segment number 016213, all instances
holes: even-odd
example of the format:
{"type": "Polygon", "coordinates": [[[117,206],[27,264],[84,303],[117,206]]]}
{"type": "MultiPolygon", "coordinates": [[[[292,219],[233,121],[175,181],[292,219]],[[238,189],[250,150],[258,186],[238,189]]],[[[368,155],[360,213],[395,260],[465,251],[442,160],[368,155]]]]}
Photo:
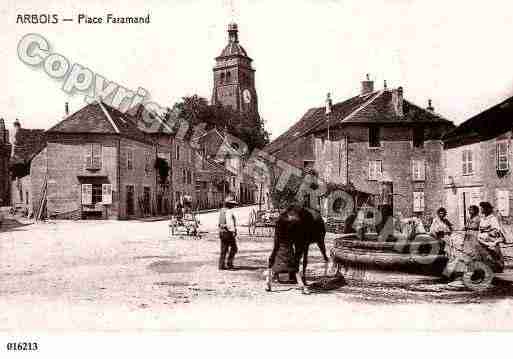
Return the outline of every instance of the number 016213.
{"type": "Polygon", "coordinates": [[[37,342],[8,342],[6,346],[7,350],[10,351],[36,351],[40,348],[37,342]]]}

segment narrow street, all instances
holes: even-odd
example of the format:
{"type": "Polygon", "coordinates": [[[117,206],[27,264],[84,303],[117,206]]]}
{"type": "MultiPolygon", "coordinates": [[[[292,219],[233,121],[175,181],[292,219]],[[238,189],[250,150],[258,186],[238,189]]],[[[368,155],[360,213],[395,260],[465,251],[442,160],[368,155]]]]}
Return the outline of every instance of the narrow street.
{"type": "MultiPolygon", "coordinates": [[[[168,221],[61,221],[17,226],[0,233],[0,327],[9,330],[57,330],[72,329],[81,330],[152,329],[156,330],[209,329],[239,330],[260,329],[368,329],[379,328],[402,329],[513,329],[512,300],[513,288],[509,285],[502,285],[487,293],[476,293],[445,290],[436,277],[350,270],[346,275],[347,285],[335,291],[313,293],[306,297],[291,284],[275,284],[272,294],[264,291],[263,275],[273,240],[248,237],[246,228],[240,229],[239,248],[233,271],[217,271],[219,244],[216,230],[218,212],[200,214],[201,230],[205,232],[201,240],[168,238],[168,221]]],[[[308,277],[310,282],[321,276],[323,264],[316,245],[311,247],[308,277]]],[[[246,224],[251,207],[237,209],[240,223],[246,224]]],[[[333,235],[328,235],[327,248],[331,248],[333,235]]]]}

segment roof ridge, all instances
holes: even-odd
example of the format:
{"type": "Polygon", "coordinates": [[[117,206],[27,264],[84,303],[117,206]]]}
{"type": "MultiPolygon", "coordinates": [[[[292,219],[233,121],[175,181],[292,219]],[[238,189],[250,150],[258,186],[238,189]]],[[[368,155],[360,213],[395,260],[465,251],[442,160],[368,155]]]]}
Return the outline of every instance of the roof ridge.
{"type": "Polygon", "coordinates": [[[110,115],[106,109],[103,105],[101,101],[97,101],[98,104],[107,118],[111,125],[115,131],[115,132],[119,134],[120,132],[119,128],[117,126],[110,115]]]}
{"type": "Polygon", "coordinates": [[[356,109],[344,118],[339,120],[342,122],[348,120],[353,117],[359,112],[368,106],[373,102],[385,92],[384,90],[381,90],[374,96],[369,100],[356,109]]]}
{"type": "Polygon", "coordinates": [[[414,106],[424,111],[427,111],[433,115],[434,115],[440,118],[441,119],[451,122],[453,121],[451,121],[439,113],[435,111],[429,111],[421,106],[405,98],[402,100],[405,101],[409,103],[409,104],[414,106]]]}

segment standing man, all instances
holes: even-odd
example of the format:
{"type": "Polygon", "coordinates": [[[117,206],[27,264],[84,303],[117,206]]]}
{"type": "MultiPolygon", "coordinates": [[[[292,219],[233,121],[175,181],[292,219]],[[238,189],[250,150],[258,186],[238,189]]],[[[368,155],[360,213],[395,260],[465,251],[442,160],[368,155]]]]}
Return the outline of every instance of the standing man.
{"type": "Polygon", "coordinates": [[[219,222],[219,233],[221,246],[218,270],[233,269],[233,260],[238,249],[236,242],[237,228],[236,217],[233,208],[237,203],[232,196],[228,196],[225,200],[224,207],[220,209],[219,222]],[[228,251],[229,251],[227,261],[225,266],[225,259],[228,251]]]}

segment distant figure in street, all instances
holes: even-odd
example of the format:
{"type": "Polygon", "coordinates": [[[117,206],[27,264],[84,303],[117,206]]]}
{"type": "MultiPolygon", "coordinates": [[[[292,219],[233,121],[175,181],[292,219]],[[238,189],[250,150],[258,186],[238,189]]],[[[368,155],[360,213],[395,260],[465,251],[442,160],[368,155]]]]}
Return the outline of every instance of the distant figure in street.
{"type": "Polygon", "coordinates": [[[219,270],[233,269],[233,261],[238,249],[236,244],[237,228],[237,222],[233,207],[238,203],[229,195],[225,200],[224,207],[220,209],[219,220],[220,253],[219,263],[218,266],[219,270]],[[228,257],[225,265],[225,259],[228,252],[228,257]]]}
{"type": "Polygon", "coordinates": [[[475,231],[479,230],[480,222],[479,212],[479,208],[475,205],[471,205],[468,210],[469,214],[469,217],[465,225],[465,229],[466,231],[471,230],[475,231]]]}
{"type": "Polygon", "coordinates": [[[445,236],[452,234],[453,230],[453,227],[451,223],[447,218],[447,213],[446,208],[442,207],[437,210],[437,215],[434,219],[431,225],[430,230],[430,234],[439,239],[441,239],[445,236]]]}
{"type": "Polygon", "coordinates": [[[184,207],[182,203],[182,198],[178,199],[178,202],[176,206],[176,216],[179,220],[183,219],[184,211],[184,207]]]}

